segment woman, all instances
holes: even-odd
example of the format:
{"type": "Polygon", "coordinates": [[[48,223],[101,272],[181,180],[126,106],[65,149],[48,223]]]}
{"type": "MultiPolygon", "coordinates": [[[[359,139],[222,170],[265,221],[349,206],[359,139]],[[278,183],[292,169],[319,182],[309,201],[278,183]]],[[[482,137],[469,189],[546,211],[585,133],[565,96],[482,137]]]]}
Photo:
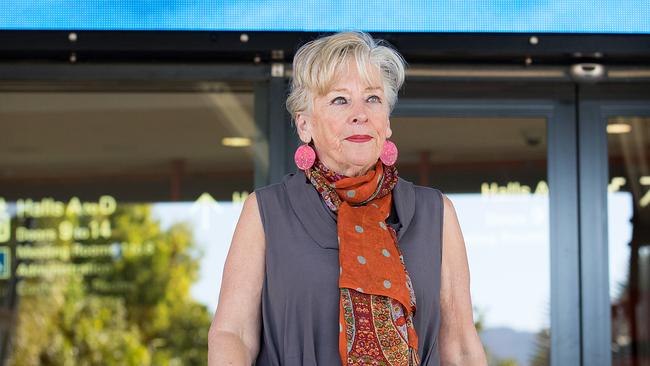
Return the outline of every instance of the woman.
{"type": "Polygon", "coordinates": [[[395,165],[397,150],[392,141],[389,117],[404,79],[404,61],[397,52],[376,42],[366,33],[349,32],[316,39],[300,48],[294,58],[292,87],[287,103],[303,144],[295,154],[298,171],[285,177],[282,182],[256,190],[245,202],[226,261],[218,307],[209,334],[209,365],[446,365],[486,365],[485,355],[473,324],[468,267],[462,233],[451,201],[437,189],[416,186],[398,177],[395,165]]]}

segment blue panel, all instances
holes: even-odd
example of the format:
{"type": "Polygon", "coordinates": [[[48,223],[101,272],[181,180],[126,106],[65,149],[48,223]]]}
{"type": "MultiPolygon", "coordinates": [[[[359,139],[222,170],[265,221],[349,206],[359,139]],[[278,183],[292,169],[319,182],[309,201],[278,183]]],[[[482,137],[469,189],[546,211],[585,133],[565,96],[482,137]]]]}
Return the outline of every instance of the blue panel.
{"type": "Polygon", "coordinates": [[[376,32],[497,32],[518,33],[522,32],[579,33],[629,33],[650,34],[650,0],[477,0],[471,1],[449,0],[409,1],[397,0],[243,0],[235,1],[213,0],[121,0],[2,0],[0,7],[0,29],[29,30],[186,30],[241,31],[322,31],[361,30],[376,32]]]}

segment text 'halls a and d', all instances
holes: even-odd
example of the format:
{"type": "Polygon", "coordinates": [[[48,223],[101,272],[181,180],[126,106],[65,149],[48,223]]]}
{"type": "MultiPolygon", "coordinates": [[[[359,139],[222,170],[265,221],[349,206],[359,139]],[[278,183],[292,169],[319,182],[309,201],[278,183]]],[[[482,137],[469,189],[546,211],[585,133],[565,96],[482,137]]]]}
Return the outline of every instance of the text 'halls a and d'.
{"type": "Polygon", "coordinates": [[[20,199],[16,201],[16,214],[17,218],[42,218],[49,217],[56,218],[66,216],[94,216],[99,215],[108,216],[115,212],[117,205],[115,198],[109,195],[105,195],[100,197],[97,202],[83,202],[77,197],[73,197],[67,202],[55,200],[52,198],[44,198],[38,201],[30,199],[20,199]]]}

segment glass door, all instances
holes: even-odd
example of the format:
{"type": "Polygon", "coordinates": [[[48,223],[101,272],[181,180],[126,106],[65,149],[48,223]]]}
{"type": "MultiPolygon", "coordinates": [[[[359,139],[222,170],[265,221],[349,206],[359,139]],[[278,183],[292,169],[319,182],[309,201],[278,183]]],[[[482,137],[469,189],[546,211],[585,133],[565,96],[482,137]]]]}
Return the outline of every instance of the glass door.
{"type": "Polygon", "coordinates": [[[581,200],[582,242],[583,284],[583,345],[586,365],[650,366],[650,135],[650,84],[611,85],[582,87],[580,109],[580,139],[581,191],[585,192],[581,200]]]}
{"type": "Polygon", "coordinates": [[[124,85],[122,90],[107,85],[105,90],[0,91],[0,365],[78,364],[127,365],[195,365],[207,363],[207,331],[217,304],[223,265],[244,198],[254,189],[259,174],[266,175],[269,167],[266,136],[255,124],[255,97],[252,84],[212,83],[214,91],[196,91],[196,85],[179,83],[162,92],[150,84],[124,85]]]}
{"type": "Polygon", "coordinates": [[[475,324],[486,349],[490,365],[580,365],[577,207],[575,111],[572,86],[560,87],[501,85],[421,85],[410,83],[391,120],[394,140],[400,149],[399,169],[402,177],[417,184],[438,188],[450,198],[457,212],[463,233],[470,268],[472,300],[475,312],[475,324]]]}

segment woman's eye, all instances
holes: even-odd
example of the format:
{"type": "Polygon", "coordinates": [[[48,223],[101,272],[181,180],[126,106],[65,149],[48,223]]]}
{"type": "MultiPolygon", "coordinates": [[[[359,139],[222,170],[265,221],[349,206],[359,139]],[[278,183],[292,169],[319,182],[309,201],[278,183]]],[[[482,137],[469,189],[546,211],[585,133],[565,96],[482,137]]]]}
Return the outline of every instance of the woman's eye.
{"type": "Polygon", "coordinates": [[[374,95],[369,97],[368,96],[368,101],[375,103],[381,102],[381,100],[378,96],[374,95]]]}
{"type": "Polygon", "coordinates": [[[347,103],[347,100],[343,97],[337,97],[333,99],[331,103],[334,104],[343,104],[347,103]]]}

